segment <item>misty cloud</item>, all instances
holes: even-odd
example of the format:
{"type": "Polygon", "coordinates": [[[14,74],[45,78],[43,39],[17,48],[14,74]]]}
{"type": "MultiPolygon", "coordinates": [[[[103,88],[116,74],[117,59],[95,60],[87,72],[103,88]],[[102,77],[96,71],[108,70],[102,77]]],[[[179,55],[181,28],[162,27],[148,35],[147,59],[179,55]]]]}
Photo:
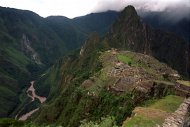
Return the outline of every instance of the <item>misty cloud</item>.
{"type": "Polygon", "coordinates": [[[52,15],[60,15],[65,16],[71,18],[88,14],[94,12],[100,12],[109,10],[113,10],[120,11],[125,7],[128,5],[133,5],[136,9],[141,11],[141,13],[146,12],[153,11],[151,12],[157,11],[159,12],[164,11],[168,11],[166,12],[171,14],[169,16],[178,18],[185,17],[189,17],[190,7],[190,0],[1,0],[0,5],[0,6],[9,7],[33,11],[44,17],[46,17],[52,15]]]}
{"type": "Polygon", "coordinates": [[[99,1],[97,5],[94,7],[93,11],[96,12],[100,12],[108,10],[113,10],[120,11],[125,7],[128,5],[133,5],[138,11],[142,15],[147,13],[148,12],[164,12],[167,18],[173,20],[178,21],[179,19],[186,18],[190,19],[190,0],[105,0],[103,1],[99,1]]]}

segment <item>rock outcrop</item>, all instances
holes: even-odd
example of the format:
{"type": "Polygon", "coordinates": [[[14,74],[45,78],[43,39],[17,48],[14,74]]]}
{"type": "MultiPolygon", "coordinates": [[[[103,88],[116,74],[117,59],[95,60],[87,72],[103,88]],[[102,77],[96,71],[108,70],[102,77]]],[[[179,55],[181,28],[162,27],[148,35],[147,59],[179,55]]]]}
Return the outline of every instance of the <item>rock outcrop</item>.
{"type": "Polygon", "coordinates": [[[41,65],[42,63],[39,56],[37,52],[32,48],[29,40],[25,34],[23,34],[21,42],[21,47],[23,52],[30,56],[31,59],[37,64],[41,65]]]}

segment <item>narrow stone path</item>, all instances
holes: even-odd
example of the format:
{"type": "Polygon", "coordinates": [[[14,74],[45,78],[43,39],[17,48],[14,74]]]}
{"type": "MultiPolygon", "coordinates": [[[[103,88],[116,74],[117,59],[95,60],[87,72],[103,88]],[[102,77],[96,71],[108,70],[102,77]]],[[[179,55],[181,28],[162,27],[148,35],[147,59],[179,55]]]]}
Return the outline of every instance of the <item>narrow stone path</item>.
{"type": "Polygon", "coordinates": [[[163,122],[163,127],[184,127],[185,119],[188,114],[188,113],[190,109],[190,97],[184,100],[184,101],[177,110],[173,113],[167,118],[166,117],[164,124],[163,122]]]}

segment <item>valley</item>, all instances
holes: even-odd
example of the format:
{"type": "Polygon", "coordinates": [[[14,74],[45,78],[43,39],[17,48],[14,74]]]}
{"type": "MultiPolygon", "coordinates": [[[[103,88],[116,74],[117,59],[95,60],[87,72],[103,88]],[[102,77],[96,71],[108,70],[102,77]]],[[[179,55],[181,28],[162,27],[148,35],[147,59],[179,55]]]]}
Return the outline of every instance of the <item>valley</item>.
{"type": "Polygon", "coordinates": [[[27,85],[30,81],[39,77],[41,73],[42,73],[51,66],[61,57],[65,55],[70,51],[76,49],[81,46],[87,35],[89,33],[93,31],[98,31],[102,36],[111,24],[113,20],[116,16],[116,13],[101,13],[94,16],[96,17],[100,16],[104,19],[108,19],[103,22],[99,23],[99,26],[93,27],[90,22],[98,21],[97,17],[92,20],[88,21],[92,17],[90,14],[85,17],[79,17],[72,20],[65,17],[51,17],[43,18],[36,14],[30,11],[20,10],[17,9],[0,7],[0,72],[0,90],[1,92],[0,99],[3,103],[0,103],[0,117],[14,117],[21,109],[25,109],[24,105],[25,105],[30,101],[29,98],[25,97],[25,93],[23,90],[27,88],[27,85]],[[82,28],[78,28],[77,26],[83,26],[82,28]],[[6,99],[11,98],[13,99],[6,99]]]}

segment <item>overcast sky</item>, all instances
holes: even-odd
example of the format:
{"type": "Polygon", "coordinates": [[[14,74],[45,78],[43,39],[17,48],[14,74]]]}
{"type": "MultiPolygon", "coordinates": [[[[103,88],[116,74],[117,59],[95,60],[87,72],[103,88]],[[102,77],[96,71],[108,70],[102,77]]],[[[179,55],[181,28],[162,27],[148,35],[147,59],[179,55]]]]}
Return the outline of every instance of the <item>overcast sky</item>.
{"type": "Polygon", "coordinates": [[[129,5],[133,5],[136,9],[140,9],[148,11],[161,11],[166,10],[172,8],[172,10],[178,10],[178,13],[180,13],[184,15],[189,15],[190,4],[190,0],[0,0],[0,6],[7,7],[17,8],[20,9],[30,10],[37,13],[38,14],[43,17],[46,17],[52,15],[60,15],[65,16],[71,18],[88,14],[94,12],[99,12],[109,10],[118,10],[116,11],[122,10],[125,6],[129,5]]]}

